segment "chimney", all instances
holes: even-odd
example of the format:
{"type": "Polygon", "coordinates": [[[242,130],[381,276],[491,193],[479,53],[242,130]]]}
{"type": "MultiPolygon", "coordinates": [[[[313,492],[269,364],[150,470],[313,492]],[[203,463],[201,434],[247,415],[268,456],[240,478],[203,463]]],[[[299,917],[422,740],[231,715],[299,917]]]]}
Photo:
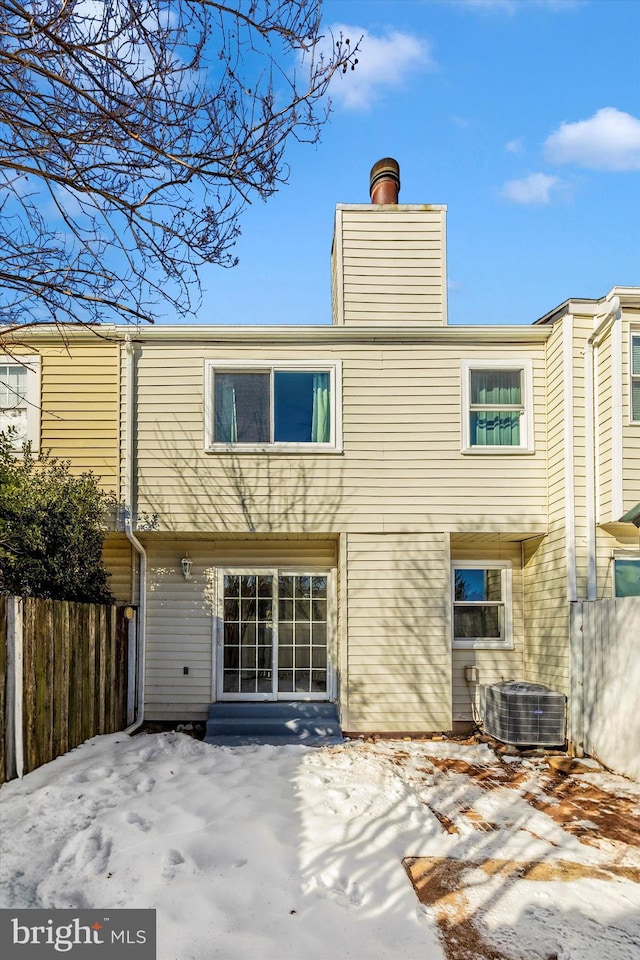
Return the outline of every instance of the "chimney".
{"type": "Polygon", "coordinates": [[[398,204],[398,199],[400,187],[400,181],[399,164],[395,159],[387,157],[377,161],[371,169],[370,178],[370,195],[372,204],[398,204]]]}

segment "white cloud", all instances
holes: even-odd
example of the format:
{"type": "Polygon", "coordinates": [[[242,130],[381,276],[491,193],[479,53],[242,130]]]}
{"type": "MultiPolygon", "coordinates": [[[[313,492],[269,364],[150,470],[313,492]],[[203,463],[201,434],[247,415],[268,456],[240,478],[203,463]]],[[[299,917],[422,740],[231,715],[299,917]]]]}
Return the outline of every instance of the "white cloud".
{"type": "Polygon", "coordinates": [[[585,0],[444,0],[456,6],[477,12],[502,13],[513,15],[519,12],[526,12],[527,8],[536,7],[542,8],[552,12],[565,12],[584,6],[585,0]]]}
{"type": "Polygon", "coordinates": [[[546,204],[550,202],[551,196],[551,191],[557,188],[561,182],[559,178],[541,173],[533,173],[528,176],[519,180],[508,181],[504,186],[501,192],[503,197],[513,202],[523,204],[546,204]]]}
{"type": "Polygon", "coordinates": [[[524,146],[522,137],[508,142],[505,146],[505,149],[509,152],[518,154],[522,153],[524,146]]]}
{"type": "Polygon", "coordinates": [[[591,118],[582,121],[562,123],[558,129],[548,137],[544,144],[545,154],[549,161],[560,164],[571,163],[594,170],[618,171],[640,169],[640,120],[629,114],[612,107],[605,107],[596,112],[591,118]]]}
{"type": "MultiPolygon", "coordinates": [[[[351,40],[352,45],[361,37],[360,47],[357,56],[358,62],[354,70],[348,70],[345,75],[338,74],[332,83],[330,93],[331,99],[348,109],[365,110],[387,89],[401,87],[411,72],[420,69],[433,69],[435,65],[428,41],[411,34],[393,31],[377,36],[361,27],[334,23],[329,29],[335,39],[341,35],[351,40]]],[[[329,36],[327,46],[328,50],[331,40],[329,36]]]]}

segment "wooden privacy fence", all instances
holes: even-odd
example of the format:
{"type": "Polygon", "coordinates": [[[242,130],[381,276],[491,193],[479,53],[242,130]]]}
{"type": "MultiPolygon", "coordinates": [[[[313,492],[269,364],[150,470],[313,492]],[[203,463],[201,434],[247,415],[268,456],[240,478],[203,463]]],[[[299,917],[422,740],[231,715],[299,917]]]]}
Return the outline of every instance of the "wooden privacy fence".
{"type": "Polygon", "coordinates": [[[0,717],[5,725],[0,741],[0,782],[22,775],[66,752],[94,735],[115,732],[124,728],[128,721],[128,703],[131,699],[131,627],[123,608],[115,606],[29,598],[0,597],[0,717]]]}

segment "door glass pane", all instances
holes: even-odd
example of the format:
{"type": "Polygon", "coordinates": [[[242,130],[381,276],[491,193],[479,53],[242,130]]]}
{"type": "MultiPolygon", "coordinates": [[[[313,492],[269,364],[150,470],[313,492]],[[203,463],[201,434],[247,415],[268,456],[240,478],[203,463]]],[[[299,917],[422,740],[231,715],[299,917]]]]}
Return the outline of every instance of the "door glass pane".
{"type": "Polygon", "coordinates": [[[321,693],[326,692],[327,689],[326,670],[313,670],[311,674],[311,681],[310,692],[316,692],[321,693]]]}
{"type": "Polygon", "coordinates": [[[238,576],[230,575],[224,575],[224,597],[226,598],[239,597],[240,585],[240,579],[238,576]]]}
{"type": "Polygon", "coordinates": [[[279,599],[279,617],[280,623],[294,620],[294,615],[293,600],[283,599],[279,599]]]}
{"type": "Polygon", "coordinates": [[[325,600],[312,600],[312,618],[315,622],[322,621],[326,621],[327,615],[327,604],[325,600]]]}
{"type": "Polygon", "coordinates": [[[295,617],[296,621],[310,621],[311,605],[310,600],[306,599],[301,600],[297,599],[295,602],[295,617]]]}
{"type": "Polygon", "coordinates": [[[238,620],[240,615],[239,610],[239,601],[234,598],[224,600],[224,618],[225,622],[238,620]]]}
{"type": "Polygon", "coordinates": [[[326,599],[327,595],[327,576],[314,576],[312,579],[312,594],[315,599],[326,599]]]}
{"type": "Polygon", "coordinates": [[[327,652],[325,647],[315,646],[312,649],[312,668],[318,668],[325,669],[327,661],[327,652]]]}
{"type": "Polygon", "coordinates": [[[295,594],[296,598],[309,598],[311,595],[311,578],[307,576],[295,577],[295,594]]]}
{"type": "Polygon", "coordinates": [[[214,379],[214,408],[215,414],[214,438],[216,442],[227,443],[270,443],[270,372],[245,373],[216,371],[214,379]]]}
{"type": "Polygon", "coordinates": [[[325,622],[314,622],[312,625],[312,641],[315,646],[326,648],[327,638],[327,627],[325,622]]]}
{"type": "Polygon", "coordinates": [[[307,670],[310,666],[310,646],[301,647],[296,645],[295,656],[295,664],[296,670],[307,670]]]}

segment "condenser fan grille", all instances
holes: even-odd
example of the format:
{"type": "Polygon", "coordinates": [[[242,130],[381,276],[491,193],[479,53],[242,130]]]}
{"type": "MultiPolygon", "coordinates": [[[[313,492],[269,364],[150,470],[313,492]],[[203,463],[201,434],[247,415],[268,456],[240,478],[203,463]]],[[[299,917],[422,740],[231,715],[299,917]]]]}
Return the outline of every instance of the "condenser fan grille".
{"type": "Polygon", "coordinates": [[[485,691],[484,729],[486,733],[509,744],[539,746],[561,746],[565,740],[566,697],[540,684],[512,681],[506,681],[486,686],[485,691]]]}

